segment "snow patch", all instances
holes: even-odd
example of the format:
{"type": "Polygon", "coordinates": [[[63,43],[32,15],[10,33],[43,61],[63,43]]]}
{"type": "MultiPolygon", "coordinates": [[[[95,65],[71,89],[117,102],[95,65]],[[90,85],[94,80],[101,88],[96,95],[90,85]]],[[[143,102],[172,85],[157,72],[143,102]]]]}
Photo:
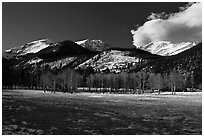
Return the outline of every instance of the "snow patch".
{"type": "Polygon", "coordinates": [[[88,42],[88,39],[84,39],[86,40],[83,40],[75,42],[76,44],[80,45],[86,42],[87,40],[88,42]]]}
{"type": "Polygon", "coordinates": [[[33,59],[28,61],[27,63],[29,64],[33,64],[38,63],[44,60],[39,58],[35,58],[33,59]]]}

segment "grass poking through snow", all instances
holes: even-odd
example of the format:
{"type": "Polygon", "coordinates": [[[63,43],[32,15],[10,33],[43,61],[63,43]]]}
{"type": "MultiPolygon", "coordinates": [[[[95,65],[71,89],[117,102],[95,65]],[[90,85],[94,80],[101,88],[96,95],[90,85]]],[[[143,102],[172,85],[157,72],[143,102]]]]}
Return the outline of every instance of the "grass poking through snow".
{"type": "Polygon", "coordinates": [[[127,134],[172,134],[202,134],[202,97],[201,93],[170,95],[142,94],[144,95],[121,95],[99,94],[89,93],[71,94],[55,93],[57,94],[45,93],[41,91],[21,90],[3,90],[2,95],[2,133],[5,134],[79,134],[87,135],[94,134],[127,134]]]}

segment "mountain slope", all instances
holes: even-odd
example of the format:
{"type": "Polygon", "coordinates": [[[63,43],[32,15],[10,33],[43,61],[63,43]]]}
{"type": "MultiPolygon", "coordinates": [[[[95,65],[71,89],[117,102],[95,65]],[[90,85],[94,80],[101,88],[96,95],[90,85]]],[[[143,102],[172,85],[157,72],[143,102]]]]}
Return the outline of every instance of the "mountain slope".
{"type": "Polygon", "coordinates": [[[4,51],[6,52],[3,53],[3,57],[7,59],[15,58],[17,59],[21,57],[32,53],[36,53],[43,49],[44,49],[50,46],[53,42],[51,40],[47,39],[40,39],[42,40],[38,40],[30,42],[20,47],[15,47],[4,51]]]}
{"type": "Polygon", "coordinates": [[[111,47],[107,44],[106,44],[100,40],[91,40],[87,39],[85,40],[74,42],[77,43],[79,45],[92,51],[103,51],[108,49],[111,47]]]}
{"type": "Polygon", "coordinates": [[[81,70],[92,67],[95,72],[115,72],[113,73],[127,72],[132,66],[136,65],[140,65],[151,60],[155,58],[159,58],[160,56],[149,53],[148,52],[137,49],[127,49],[117,48],[113,48],[102,52],[101,53],[96,55],[85,62],[81,64],[75,69],[83,69],[81,70]]]}
{"type": "Polygon", "coordinates": [[[46,68],[52,70],[61,69],[65,67],[70,67],[76,69],[80,71],[87,70],[88,68],[92,68],[93,72],[112,72],[116,73],[123,72],[127,72],[131,67],[135,65],[139,66],[144,63],[159,57],[161,56],[151,54],[151,53],[138,49],[133,48],[129,49],[115,48],[109,49],[102,52],[96,51],[91,51],[71,41],[64,41],[54,44],[53,44],[37,53],[33,54],[30,56],[25,58],[14,66],[15,69],[23,69],[30,68],[30,71],[35,71],[36,68],[44,69],[46,68]]]}
{"type": "Polygon", "coordinates": [[[46,48],[37,53],[37,56],[44,59],[63,58],[61,57],[72,56],[77,56],[86,55],[95,54],[98,52],[87,50],[89,49],[84,48],[73,42],[69,40],[65,40],[67,41],[60,42],[46,48]]]}
{"type": "Polygon", "coordinates": [[[150,43],[146,45],[138,46],[137,48],[147,51],[152,52],[150,53],[155,54],[163,56],[170,56],[175,55],[184,51],[193,47],[198,43],[194,42],[187,42],[173,43],[166,41],[157,41],[159,42],[150,43]]]}
{"type": "Polygon", "coordinates": [[[61,69],[64,67],[69,67],[73,68],[82,63],[88,59],[92,57],[98,53],[97,51],[91,51],[69,40],[66,40],[66,41],[55,43],[46,48],[43,49],[36,53],[29,56],[25,57],[19,61],[15,64],[14,63],[14,68],[19,70],[24,69],[30,68],[30,71],[34,72],[36,68],[43,70],[44,69],[48,69],[52,70],[57,69],[61,69]]]}
{"type": "Polygon", "coordinates": [[[169,73],[174,70],[175,70],[182,73],[183,74],[188,75],[192,75],[197,83],[198,84],[202,82],[202,43],[200,43],[195,46],[187,50],[176,55],[159,58],[151,61],[147,64],[142,65],[141,68],[129,70],[132,71],[136,71],[145,70],[146,72],[161,73],[169,73]]]}

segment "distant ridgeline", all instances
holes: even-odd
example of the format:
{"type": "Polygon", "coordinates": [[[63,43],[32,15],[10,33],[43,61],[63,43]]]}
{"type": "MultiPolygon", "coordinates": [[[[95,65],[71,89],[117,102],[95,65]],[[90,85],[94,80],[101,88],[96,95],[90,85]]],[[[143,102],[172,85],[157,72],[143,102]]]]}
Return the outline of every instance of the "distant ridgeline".
{"type": "Polygon", "coordinates": [[[155,45],[150,44],[145,48],[149,49],[146,52],[143,45],[143,50],[138,48],[123,49],[121,48],[112,48],[100,40],[86,40],[75,42],[69,40],[61,42],[55,43],[47,39],[38,40],[25,44],[25,45],[7,50],[3,54],[3,67],[2,65],[3,88],[17,88],[36,89],[52,91],[71,92],[79,92],[83,91],[98,92],[127,93],[140,93],[160,91],[184,91],[201,89],[202,85],[202,43],[181,43],[177,45],[176,50],[171,50],[169,48],[172,44],[168,47],[168,42],[159,42],[166,46],[156,45],[162,48],[169,49],[164,52],[162,49],[159,49],[159,55],[150,53],[150,46],[155,47],[155,45]],[[180,49],[179,49],[178,45],[182,45],[180,49]],[[165,56],[161,55],[165,52],[165,56]]]}

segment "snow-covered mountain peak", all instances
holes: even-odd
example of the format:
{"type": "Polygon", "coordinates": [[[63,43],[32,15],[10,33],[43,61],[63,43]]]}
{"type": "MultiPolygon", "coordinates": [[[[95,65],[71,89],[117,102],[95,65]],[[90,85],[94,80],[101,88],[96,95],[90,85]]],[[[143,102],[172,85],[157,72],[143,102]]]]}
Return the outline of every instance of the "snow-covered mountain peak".
{"type": "Polygon", "coordinates": [[[32,41],[27,43],[28,45],[37,43],[42,42],[53,42],[51,40],[47,39],[40,39],[38,40],[32,41]]]}
{"type": "Polygon", "coordinates": [[[102,51],[110,48],[110,46],[104,43],[102,40],[98,39],[99,40],[93,39],[86,39],[84,40],[83,40],[75,42],[76,43],[81,46],[90,50],[95,51],[102,51]]]}
{"type": "Polygon", "coordinates": [[[36,40],[28,43],[19,47],[15,47],[10,49],[5,50],[3,57],[8,58],[8,59],[11,58],[25,55],[29,53],[36,53],[43,49],[48,47],[49,46],[53,43],[51,40],[47,39],[39,39],[41,40],[36,40]]]}
{"type": "Polygon", "coordinates": [[[141,49],[149,52],[150,52],[150,53],[164,56],[168,56],[175,55],[186,50],[191,48],[197,44],[197,42],[184,42],[174,43],[167,41],[159,41],[155,42],[152,42],[148,44],[136,47],[141,49]]]}

